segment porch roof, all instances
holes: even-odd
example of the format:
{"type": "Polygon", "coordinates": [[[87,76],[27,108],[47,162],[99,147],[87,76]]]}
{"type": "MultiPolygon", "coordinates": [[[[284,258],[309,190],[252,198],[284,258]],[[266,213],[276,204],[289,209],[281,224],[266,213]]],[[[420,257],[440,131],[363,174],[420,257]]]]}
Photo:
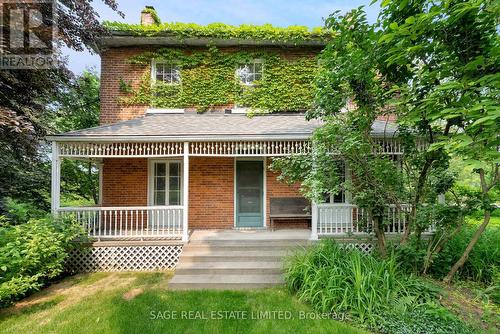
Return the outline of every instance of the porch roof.
{"type": "MultiPolygon", "coordinates": [[[[187,141],[206,140],[240,140],[277,139],[281,140],[288,139],[306,139],[310,137],[315,129],[321,125],[321,121],[315,120],[307,121],[303,114],[287,114],[260,115],[252,117],[242,114],[209,114],[205,115],[193,114],[149,114],[130,120],[102,126],[50,136],[48,140],[59,141],[96,141],[125,140],[129,141],[156,140],[183,140],[187,141]]],[[[397,127],[394,123],[388,123],[384,121],[376,121],[373,126],[372,133],[375,137],[385,136],[390,137],[395,135],[397,127]]]]}

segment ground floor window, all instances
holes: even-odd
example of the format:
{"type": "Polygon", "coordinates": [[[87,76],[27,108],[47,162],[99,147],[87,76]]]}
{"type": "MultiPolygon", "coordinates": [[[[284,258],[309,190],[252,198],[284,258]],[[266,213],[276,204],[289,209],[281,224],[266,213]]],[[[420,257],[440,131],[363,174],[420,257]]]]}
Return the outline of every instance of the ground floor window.
{"type": "Polygon", "coordinates": [[[182,187],[181,170],[181,161],[153,161],[150,170],[150,183],[152,200],[152,204],[161,206],[164,205],[181,205],[182,197],[181,191],[182,187]]]}
{"type": "MultiPolygon", "coordinates": [[[[325,193],[323,197],[324,204],[325,203],[346,203],[346,193],[344,189],[342,189],[336,193],[325,193]]],[[[346,176],[346,169],[345,164],[344,162],[339,160],[336,163],[339,169],[341,177],[341,183],[345,182],[346,176]]]]}

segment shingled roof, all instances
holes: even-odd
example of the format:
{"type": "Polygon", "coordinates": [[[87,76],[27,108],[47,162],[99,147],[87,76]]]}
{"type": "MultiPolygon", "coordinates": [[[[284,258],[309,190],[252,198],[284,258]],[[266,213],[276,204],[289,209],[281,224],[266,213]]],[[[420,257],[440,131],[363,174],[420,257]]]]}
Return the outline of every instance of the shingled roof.
{"type": "MultiPolygon", "coordinates": [[[[147,140],[152,138],[169,140],[230,140],[275,139],[305,139],[311,136],[314,130],[322,124],[317,120],[307,121],[303,115],[297,114],[293,115],[279,114],[249,117],[243,114],[224,114],[210,115],[188,114],[151,114],[139,118],[108,125],[60,134],[48,138],[52,140],[58,141],[67,140],[96,140],[101,141],[121,139],[147,140]]],[[[384,121],[375,121],[372,131],[373,136],[394,136],[397,126],[393,123],[388,123],[384,121]]]]}

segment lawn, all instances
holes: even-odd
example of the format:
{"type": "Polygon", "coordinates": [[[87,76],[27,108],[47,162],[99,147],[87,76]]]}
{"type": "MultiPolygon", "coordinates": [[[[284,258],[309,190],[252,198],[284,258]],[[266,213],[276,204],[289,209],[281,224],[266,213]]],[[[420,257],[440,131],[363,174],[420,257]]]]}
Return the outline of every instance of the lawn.
{"type": "Polygon", "coordinates": [[[170,291],[166,290],[170,273],[96,273],[70,277],[34,295],[19,302],[14,306],[0,311],[0,333],[203,333],[357,333],[366,333],[331,319],[300,319],[306,314],[309,318],[319,316],[308,306],[300,302],[284,290],[277,288],[241,292],[233,291],[170,291]],[[230,314],[224,311],[237,311],[230,314]]]}

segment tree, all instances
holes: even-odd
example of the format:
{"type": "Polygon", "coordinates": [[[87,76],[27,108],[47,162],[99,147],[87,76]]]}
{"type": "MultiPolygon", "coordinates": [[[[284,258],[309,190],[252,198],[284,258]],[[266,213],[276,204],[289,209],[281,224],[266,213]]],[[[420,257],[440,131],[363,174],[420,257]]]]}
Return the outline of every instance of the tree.
{"type": "Polygon", "coordinates": [[[449,282],[455,273],[463,264],[489,222],[492,208],[491,192],[499,183],[500,108],[498,104],[500,75],[499,66],[500,62],[498,50],[500,43],[497,27],[500,8],[498,2],[487,0],[468,0],[441,2],[396,0],[383,2],[380,18],[380,27],[383,33],[379,41],[387,51],[386,63],[392,67],[394,87],[400,94],[398,106],[400,121],[414,128],[423,127],[431,144],[428,150],[427,164],[431,164],[437,151],[459,157],[474,168],[480,181],[482,207],[485,211],[483,222],[471,239],[461,258],[452,268],[444,282],[449,282]]]}
{"type": "Polygon", "coordinates": [[[378,70],[378,51],[377,46],[378,34],[368,22],[361,8],[344,15],[332,14],[326,21],[326,26],[338,34],[322,53],[321,62],[323,69],[317,81],[318,88],[317,99],[318,108],[308,113],[307,118],[321,118],[325,124],[315,132],[313,139],[313,154],[308,159],[313,162],[304,170],[304,156],[296,156],[276,160],[271,167],[282,172],[282,178],[291,182],[302,181],[306,195],[316,201],[320,201],[325,193],[336,193],[341,189],[349,190],[352,195],[352,201],[367,212],[367,224],[372,225],[378,242],[378,248],[382,256],[386,256],[386,243],[384,229],[385,212],[388,204],[399,204],[404,198],[401,173],[390,157],[375,153],[381,148],[371,135],[372,126],[377,117],[385,114],[387,83],[378,70]],[[351,177],[343,180],[343,170],[338,167],[340,160],[346,163],[351,177]],[[355,106],[347,112],[343,112],[347,105],[355,106]]]}
{"type": "MultiPolygon", "coordinates": [[[[77,130],[93,127],[99,125],[99,113],[100,109],[99,90],[100,85],[98,73],[90,71],[84,71],[83,74],[77,77],[71,81],[70,85],[60,99],[56,104],[56,109],[57,117],[53,126],[57,131],[62,132],[77,130]]],[[[98,171],[92,161],[69,160],[65,159],[62,164],[61,170],[62,192],[70,196],[77,196],[93,202],[97,205],[99,198],[98,199],[99,188],[98,171]]]]}
{"type": "MultiPolygon", "coordinates": [[[[47,159],[47,149],[42,146],[44,136],[52,129],[48,126],[54,117],[53,103],[62,98],[72,81],[72,74],[62,61],[61,67],[54,69],[20,70],[1,69],[0,74],[0,148],[2,155],[0,170],[0,198],[10,195],[20,200],[33,201],[43,207],[47,207],[47,203],[49,184],[49,172],[44,170],[43,164],[47,159]]],[[[58,44],[66,46],[75,50],[82,50],[95,44],[97,38],[107,32],[98,20],[98,13],[92,8],[91,1],[69,0],[57,1],[57,24],[59,37],[58,44]]],[[[113,0],[102,0],[112,9],[117,11],[117,3],[113,0]]]]}

